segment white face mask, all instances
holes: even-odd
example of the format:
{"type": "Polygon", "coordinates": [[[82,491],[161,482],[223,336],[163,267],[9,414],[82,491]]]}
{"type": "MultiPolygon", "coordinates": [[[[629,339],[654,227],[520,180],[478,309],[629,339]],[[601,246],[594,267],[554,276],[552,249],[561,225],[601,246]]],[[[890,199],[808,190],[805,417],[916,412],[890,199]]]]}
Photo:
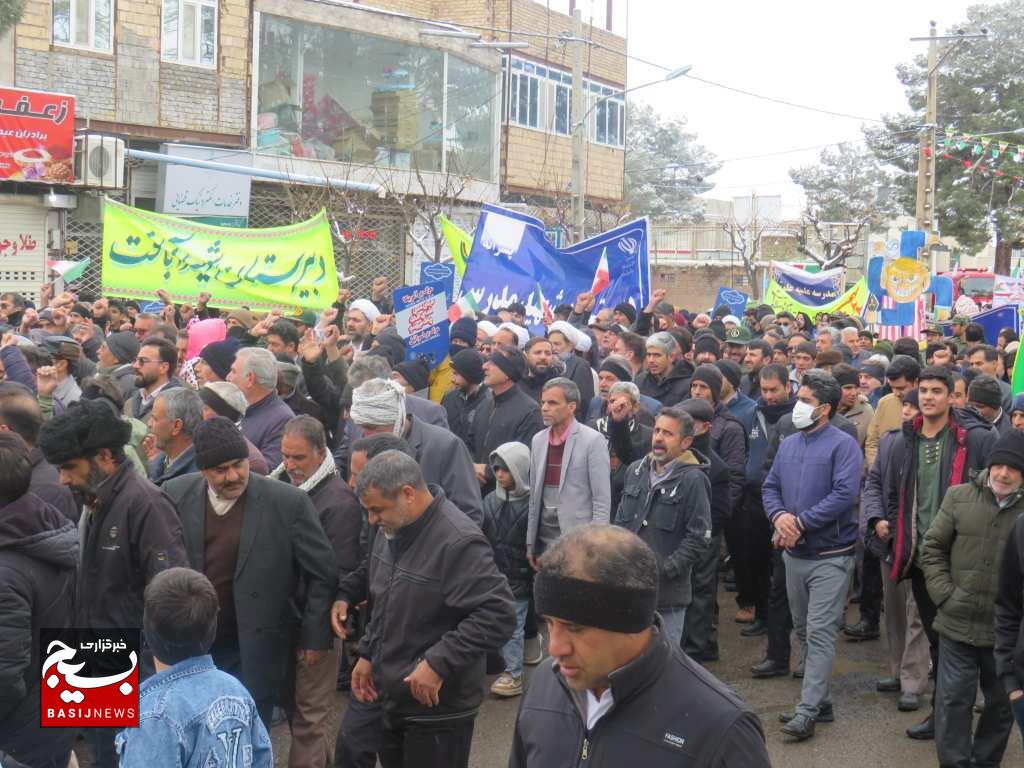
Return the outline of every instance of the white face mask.
{"type": "Polygon", "coordinates": [[[805,430],[813,426],[815,422],[814,414],[816,407],[798,400],[794,407],[792,413],[792,420],[794,427],[800,430],[805,430]]]}

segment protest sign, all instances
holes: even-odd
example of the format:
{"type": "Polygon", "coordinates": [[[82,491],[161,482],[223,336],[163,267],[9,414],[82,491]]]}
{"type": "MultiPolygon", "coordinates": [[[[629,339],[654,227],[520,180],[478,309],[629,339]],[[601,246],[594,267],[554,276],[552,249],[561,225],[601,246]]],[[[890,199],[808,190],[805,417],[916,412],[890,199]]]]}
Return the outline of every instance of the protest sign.
{"type": "Polygon", "coordinates": [[[103,212],[102,294],[138,299],[151,297],[158,288],[164,288],[175,301],[192,300],[204,291],[210,294],[209,306],[231,308],[244,306],[257,311],[279,308],[327,309],[338,297],[338,279],[329,224],[324,211],[308,221],[289,226],[263,229],[239,229],[212,226],[132,208],[106,199],[103,212]]]}
{"type": "Polygon", "coordinates": [[[70,183],[75,181],[72,156],[73,152],[75,123],[75,96],[13,88],[0,88],[0,179],[47,182],[70,183]]]}
{"type": "Polygon", "coordinates": [[[807,314],[813,319],[817,313],[842,313],[852,316],[859,316],[864,310],[869,294],[866,280],[862,278],[833,302],[817,306],[810,306],[795,300],[774,280],[769,280],[769,284],[763,301],[772,306],[776,313],[786,311],[793,313],[802,312],[807,314]]]}
{"type": "Polygon", "coordinates": [[[728,306],[732,315],[742,318],[749,299],[749,295],[736,289],[720,286],[713,309],[716,309],[721,306],[728,306]]]}
{"type": "Polygon", "coordinates": [[[1024,278],[1020,277],[1012,277],[996,275],[994,279],[992,298],[992,304],[993,308],[1009,304],[1019,304],[1024,305],[1024,278]]]}
{"type": "Polygon", "coordinates": [[[471,293],[482,311],[490,312],[517,300],[526,306],[529,325],[539,326],[544,318],[541,304],[533,299],[539,290],[552,307],[564,303],[572,304],[580,293],[589,292],[606,262],[609,283],[596,297],[594,312],[626,301],[638,308],[645,306],[650,298],[650,281],[648,261],[648,224],[646,219],[636,220],[563,249],[556,248],[546,237],[544,224],[539,219],[491,205],[485,205],[475,234],[471,254],[461,288],[461,293],[471,293]]]}
{"type": "Polygon", "coordinates": [[[430,368],[436,367],[448,354],[449,334],[448,306],[443,285],[437,281],[424,284],[400,288],[393,291],[396,328],[400,337],[406,340],[406,360],[412,360],[425,357],[430,368]]]}
{"type": "Polygon", "coordinates": [[[420,266],[420,284],[425,284],[431,282],[436,282],[441,284],[445,292],[447,306],[455,302],[454,293],[455,280],[457,269],[454,264],[442,262],[422,262],[420,266]]]}
{"type": "Polygon", "coordinates": [[[844,268],[837,268],[815,273],[778,263],[771,265],[771,276],[792,299],[806,306],[819,307],[835,301],[843,294],[844,268]]]}

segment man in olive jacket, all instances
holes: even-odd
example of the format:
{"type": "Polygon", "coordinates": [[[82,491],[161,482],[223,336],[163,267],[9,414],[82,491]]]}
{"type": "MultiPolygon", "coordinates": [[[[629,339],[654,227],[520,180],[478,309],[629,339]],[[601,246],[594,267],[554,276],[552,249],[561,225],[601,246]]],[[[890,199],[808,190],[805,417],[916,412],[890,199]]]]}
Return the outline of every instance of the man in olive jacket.
{"type": "Polygon", "coordinates": [[[997,676],[994,653],[994,608],[999,588],[1000,567],[1007,541],[1024,506],[1024,432],[1013,429],[996,442],[988,460],[988,467],[967,483],[949,488],[935,520],[926,532],[921,560],[928,591],[938,610],[933,626],[939,637],[940,646],[935,703],[935,739],[940,766],[999,765],[1005,751],[1013,720],[1007,693],[997,676]],[[979,678],[985,707],[972,738],[973,709],[979,678]]]}
{"type": "Polygon", "coordinates": [[[210,651],[218,667],[241,680],[255,701],[262,720],[269,730],[274,703],[282,684],[286,666],[295,663],[290,650],[294,630],[299,629],[299,654],[311,666],[323,659],[333,642],[328,616],[337,576],[334,554],[309,495],[297,487],[249,472],[248,447],[237,426],[222,416],[202,422],[194,436],[198,473],[171,480],[162,487],[174,503],[181,518],[186,551],[191,567],[208,575],[217,592],[220,608],[216,638],[210,651]],[[292,601],[300,582],[306,591],[299,610],[292,601]]]}

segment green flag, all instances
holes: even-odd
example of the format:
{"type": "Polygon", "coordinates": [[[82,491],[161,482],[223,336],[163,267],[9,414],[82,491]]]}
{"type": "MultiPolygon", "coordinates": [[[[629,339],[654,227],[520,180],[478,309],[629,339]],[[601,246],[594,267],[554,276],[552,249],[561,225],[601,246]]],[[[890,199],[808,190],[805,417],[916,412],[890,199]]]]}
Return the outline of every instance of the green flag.
{"type": "Polygon", "coordinates": [[[442,214],[439,218],[443,235],[453,260],[456,272],[460,278],[464,275],[474,239],[442,214]]]}
{"type": "Polygon", "coordinates": [[[1024,392],[1024,350],[1018,350],[1015,360],[1013,370],[1011,376],[1011,384],[1012,394],[1016,395],[1024,392]]]}

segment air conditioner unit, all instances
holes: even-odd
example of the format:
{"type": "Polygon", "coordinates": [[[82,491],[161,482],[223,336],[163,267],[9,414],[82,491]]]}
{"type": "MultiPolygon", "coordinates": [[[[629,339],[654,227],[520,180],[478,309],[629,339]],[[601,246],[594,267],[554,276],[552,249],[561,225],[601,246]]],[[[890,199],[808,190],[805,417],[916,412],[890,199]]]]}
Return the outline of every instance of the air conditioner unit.
{"type": "Polygon", "coordinates": [[[110,188],[120,188],[124,186],[125,166],[125,144],[123,140],[115,137],[97,134],[86,134],[75,137],[74,167],[76,183],[87,187],[110,188]]]}

